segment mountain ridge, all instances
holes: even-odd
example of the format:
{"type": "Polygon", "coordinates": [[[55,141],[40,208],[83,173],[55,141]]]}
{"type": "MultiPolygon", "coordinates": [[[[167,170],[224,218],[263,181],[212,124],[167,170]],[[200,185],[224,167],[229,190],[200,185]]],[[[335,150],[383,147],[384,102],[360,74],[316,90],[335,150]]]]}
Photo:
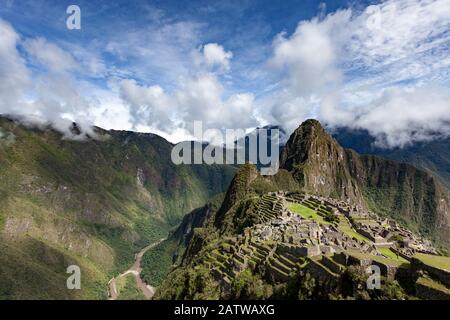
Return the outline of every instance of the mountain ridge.
{"type": "Polygon", "coordinates": [[[230,182],[235,169],[229,166],[199,166],[174,165],[170,159],[172,144],[157,135],[95,129],[99,137],[67,140],[60,132],[47,128],[30,128],[10,119],[0,118],[0,128],[6,138],[11,137],[15,139],[0,139],[0,235],[2,242],[0,261],[0,292],[0,298],[106,298],[106,283],[115,273],[126,269],[139,249],[165,236],[170,229],[178,224],[184,214],[203,204],[214,195],[224,192],[230,182]],[[85,276],[83,290],[71,291],[65,287],[66,267],[72,264],[79,265],[85,276]],[[27,280],[31,274],[38,280],[30,286],[27,280]],[[24,271],[20,273],[13,273],[16,268],[24,271]]]}
{"type": "MultiPolygon", "coordinates": [[[[241,165],[237,175],[233,166],[174,166],[170,160],[171,143],[156,135],[96,128],[97,140],[86,136],[84,140],[65,140],[61,134],[47,128],[31,129],[9,119],[0,118],[1,135],[0,140],[0,235],[2,239],[0,265],[0,297],[91,298],[105,298],[104,283],[132,260],[133,253],[148,243],[159,239],[182,220],[181,225],[171,233],[171,238],[144,255],[143,277],[151,284],[157,278],[157,284],[165,285],[164,277],[173,265],[187,266],[195,261],[194,257],[217,238],[235,237],[260,221],[262,196],[282,190],[288,192],[306,192],[327,198],[348,202],[359,208],[370,209],[384,217],[394,218],[413,230],[448,246],[449,241],[448,190],[431,175],[412,166],[370,155],[358,155],[355,151],[343,148],[325,130],[317,120],[307,120],[291,135],[280,156],[280,170],[275,176],[260,176],[255,165],[241,165]],[[81,292],[70,293],[64,288],[65,268],[69,264],[79,264],[85,272],[86,286],[81,292]],[[164,260],[165,266],[155,275],[150,268],[155,259],[164,260]],[[23,290],[29,274],[38,279],[36,285],[23,290]],[[18,266],[21,271],[16,278],[10,276],[18,266]],[[59,279],[58,285],[49,283],[55,279],[59,279]]],[[[81,132],[74,127],[74,134],[81,132]]]]}
{"type": "Polygon", "coordinates": [[[448,244],[450,240],[449,190],[432,175],[411,165],[370,155],[361,156],[351,149],[342,148],[325,130],[317,120],[307,120],[292,134],[281,155],[281,167],[293,172],[293,177],[307,190],[323,196],[329,196],[352,202],[359,205],[368,205],[376,203],[383,203],[383,207],[372,205],[371,209],[380,214],[398,211],[397,219],[402,219],[417,231],[435,235],[441,240],[448,244]],[[415,223],[409,223],[415,219],[415,223]]]}
{"type": "Polygon", "coordinates": [[[347,128],[335,128],[329,131],[331,134],[343,147],[352,149],[361,154],[377,155],[387,159],[408,163],[414,166],[428,171],[434,174],[439,178],[450,188],[450,137],[443,137],[428,141],[419,142],[399,148],[382,148],[375,145],[376,139],[366,130],[354,130],[347,128]]]}
{"type": "MultiPolygon", "coordinates": [[[[272,240],[255,245],[252,233],[257,232],[260,239],[271,236],[283,219],[292,219],[292,212],[284,218],[276,218],[277,214],[285,217],[285,209],[272,213],[282,200],[276,200],[277,195],[294,202],[314,195],[312,200],[304,200],[303,211],[308,206],[315,206],[319,198],[322,203],[337,204],[351,209],[337,208],[349,217],[347,222],[334,216],[322,205],[316,214],[320,225],[334,224],[339,219],[338,230],[349,235],[356,241],[367,241],[353,228],[361,228],[353,215],[372,211],[380,214],[375,218],[381,226],[384,219],[390,218],[412,227],[415,232],[420,231],[427,236],[432,237],[448,249],[449,238],[448,227],[448,190],[431,175],[410,165],[368,155],[358,155],[355,151],[342,148],[333,138],[328,135],[317,120],[308,120],[300,125],[289,139],[280,157],[281,170],[274,176],[260,176],[255,166],[248,164],[241,166],[232,181],[222,204],[211,211],[197,211],[197,216],[208,212],[203,218],[198,216],[195,220],[201,222],[196,227],[194,222],[189,230],[189,240],[182,259],[167,277],[156,294],[156,298],[169,299],[242,298],[241,285],[245,284],[246,298],[255,299],[272,297],[286,298],[285,293],[275,292],[278,281],[290,278],[278,268],[288,268],[278,260],[273,260],[277,267],[266,260],[251,264],[252,259],[257,259],[264,251],[270,261],[273,250],[285,252],[287,245],[272,240]],[[195,287],[186,286],[192,281],[199,284],[195,287]],[[245,267],[237,267],[246,261],[250,263],[245,267]],[[377,189],[381,194],[370,194],[377,189]],[[213,275],[207,274],[213,267],[213,275]],[[181,282],[187,285],[179,288],[181,282]],[[247,257],[243,261],[242,252],[247,257]],[[267,267],[257,267],[268,263],[267,267]]],[[[306,257],[309,272],[314,272],[316,263],[306,257]]],[[[322,288],[328,288],[317,297],[325,297],[328,289],[332,292],[333,288],[323,284],[322,288]]],[[[310,278],[300,271],[299,277],[308,283],[310,278]]],[[[395,254],[391,254],[389,250],[382,252],[395,260],[395,254]]],[[[374,219],[372,212],[364,219],[374,219]]],[[[398,287],[394,291],[404,294],[403,290],[398,287]]],[[[286,263],[294,263],[284,256],[286,263]]],[[[334,264],[324,259],[323,263],[334,264]]],[[[305,294],[300,287],[300,294],[305,294]]]]}

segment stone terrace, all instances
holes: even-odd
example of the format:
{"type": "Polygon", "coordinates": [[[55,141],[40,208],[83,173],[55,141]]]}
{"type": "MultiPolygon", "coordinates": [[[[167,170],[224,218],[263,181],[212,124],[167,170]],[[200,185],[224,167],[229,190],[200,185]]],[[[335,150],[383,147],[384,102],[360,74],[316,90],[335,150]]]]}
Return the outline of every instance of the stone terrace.
{"type": "Polygon", "coordinates": [[[372,264],[379,265],[383,275],[391,279],[395,278],[402,269],[406,260],[398,257],[408,258],[417,252],[432,253],[434,249],[430,244],[389,220],[378,218],[375,214],[339,201],[298,193],[288,193],[278,192],[262,196],[258,205],[259,223],[246,229],[241,236],[225,238],[216,249],[208,253],[205,260],[215,278],[226,288],[230,286],[234,278],[246,268],[258,273],[270,282],[283,282],[288,280],[291,274],[302,267],[320,279],[336,280],[347,266],[354,265],[364,268],[372,264]],[[287,209],[289,203],[298,203],[314,211],[322,217],[332,214],[338,217],[338,222],[325,223],[305,218],[287,209]],[[409,249],[409,254],[401,254],[405,248],[409,249]],[[401,235],[402,242],[398,240],[401,235]]]}

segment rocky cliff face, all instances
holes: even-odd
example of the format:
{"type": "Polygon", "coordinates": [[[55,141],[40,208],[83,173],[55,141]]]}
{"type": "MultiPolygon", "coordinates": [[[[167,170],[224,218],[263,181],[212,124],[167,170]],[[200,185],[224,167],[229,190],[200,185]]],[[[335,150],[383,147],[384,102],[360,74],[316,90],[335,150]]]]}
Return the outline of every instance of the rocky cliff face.
{"type": "MultiPolygon", "coordinates": [[[[275,176],[261,176],[253,165],[242,165],[233,179],[222,204],[215,209],[208,206],[198,210],[184,222],[174,235],[181,239],[180,235],[187,230],[189,239],[181,264],[168,274],[154,297],[165,299],[223,299],[311,298],[310,292],[320,293],[315,298],[326,298],[349,295],[352,299],[369,295],[345,291],[358,286],[343,284],[351,278],[364,279],[364,274],[357,275],[350,261],[357,261],[362,267],[375,261],[383,264],[391,278],[395,276],[394,269],[404,273],[408,261],[386,248],[377,249],[374,241],[392,241],[389,245],[404,249],[405,241],[420,241],[421,250],[436,251],[429,242],[410,231],[418,231],[440,244],[440,249],[449,249],[449,191],[431,175],[412,166],[373,156],[362,156],[353,151],[342,147],[314,120],[307,120],[292,134],[281,155],[281,168],[275,176]],[[399,225],[395,221],[400,221],[409,228],[399,225]],[[353,258],[344,258],[347,253],[353,258]]],[[[401,288],[395,283],[388,283],[390,289],[381,294],[383,299],[403,299],[408,284],[401,288]]]]}
{"type": "Polygon", "coordinates": [[[281,155],[281,167],[290,171],[304,190],[324,196],[337,198],[370,208],[380,214],[388,215],[406,224],[411,228],[445,243],[450,243],[450,231],[449,194],[448,189],[429,173],[418,169],[410,165],[388,160],[375,156],[366,155],[362,156],[352,150],[341,147],[322,127],[317,120],[307,120],[291,135],[281,155]]]}
{"type": "Polygon", "coordinates": [[[187,254],[197,252],[203,243],[211,235],[203,230],[206,225],[214,225],[213,231],[223,235],[237,234],[246,226],[257,220],[257,213],[254,209],[255,205],[252,201],[252,197],[271,191],[305,191],[310,193],[343,200],[372,210],[376,213],[394,218],[415,231],[437,240],[444,246],[448,246],[450,235],[449,230],[450,222],[448,190],[437,180],[426,172],[409,165],[369,155],[359,155],[355,151],[341,147],[323,128],[317,120],[307,120],[290,137],[281,155],[281,170],[274,176],[260,176],[255,166],[249,165],[242,165],[231,183],[223,202],[212,210],[198,209],[186,218],[175,234],[177,239],[186,239],[181,236],[189,225],[189,240],[193,237],[195,241],[183,243],[189,248],[187,254]],[[195,235],[193,231],[194,226],[201,228],[195,235]]]}
{"type": "Polygon", "coordinates": [[[377,155],[384,158],[407,163],[424,170],[431,172],[443,181],[443,183],[450,187],[450,138],[440,138],[430,141],[421,142],[400,148],[389,149],[377,147],[375,143],[376,139],[366,130],[353,130],[346,128],[337,128],[332,131],[333,136],[343,147],[352,149],[361,154],[377,155]]]}
{"type": "Polygon", "coordinates": [[[316,120],[307,120],[292,134],[285,147],[281,155],[280,163],[281,167],[291,172],[295,179],[300,183],[301,187],[308,191],[325,196],[335,197],[360,203],[361,201],[361,191],[357,183],[356,178],[351,171],[353,167],[352,161],[355,155],[345,150],[333,139],[328,134],[316,120]]]}

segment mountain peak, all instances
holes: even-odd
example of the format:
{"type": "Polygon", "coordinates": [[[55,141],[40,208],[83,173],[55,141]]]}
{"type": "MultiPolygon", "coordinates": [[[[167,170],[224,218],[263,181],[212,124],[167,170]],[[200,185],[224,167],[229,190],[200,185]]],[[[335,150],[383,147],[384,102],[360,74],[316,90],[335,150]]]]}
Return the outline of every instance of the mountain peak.
{"type": "Polygon", "coordinates": [[[437,238],[441,239],[444,243],[448,243],[450,233],[448,211],[448,191],[433,176],[410,165],[368,155],[360,156],[354,151],[343,147],[333,138],[326,131],[317,120],[310,119],[302,123],[291,135],[280,157],[280,167],[291,172],[293,177],[305,191],[327,197],[336,198],[358,205],[367,207],[367,203],[364,199],[369,197],[369,203],[377,203],[377,210],[385,212],[394,212],[405,217],[408,222],[413,214],[417,214],[416,220],[421,222],[420,230],[429,233],[436,232],[437,238]],[[436,199],[440,199],[438,204],[428,199],[429,192],[436,199]],[[434,221],[430,221],[429,216],[435,216],[434,221]],[[399,205],[398,198],[402,199],[399,205]]]}
{"type": "Polygon", "coordinates": [[[320,122],[314,119],[308,119],[301,124],[291,135],[281,155],[281,167],[290,171],[297,165],[303,163],[310,158],[312,154],[317,154],[321,148],[324,151],[332,149],[337,149],[340,147],[333,138],[325,131],[320,122]],[[323,148],[318,146],[324,146],[323,148]]]}
{"type": "Polygon", "coordinates": [[[325,130],[319,121],[315,119],[308,119],[303,122],[300,125],[292,134],[289,140],[294,136],[294,139],[300,137],[303,139],[313,139],[317,137],[318,135],[322,135],[324,134],[330,138],[331,138],[325,130]]]}
{"type": "Polygon", "coordinates": [[[319,194],[349,200],[351,199],[359,203],[361,198],[359,191],[350,172],[350,168],[345,164],[350,156],[326,131],[318,121],[314,119],[308,119],[301,124],[292,134],[287,143],[281,155],[280,162],[281,168],[285,169],[292,172],[294,178],[299,182],[301,186],[307,190],[319,194]]]}
{"type": "Polygon", "coordinates": [[[300,124],[299,128],[304,127],[308,127],[323,128],[321,124],[318,120],[311,118],[310,118],[301,123],[301,126],[300,124]]]}
{"type": "Polygon", "coordinates": [[[333,139],[326,131],[322,125],[318,120],[314,119],[308,119],[301,123],[301,124],[292,134],[289,140],[292,138],[294,138],[293,140],[299,139],[308,141],[309,140],[314,140],[320,138],[322,138],[324,141],[333,140],[333,139]]]}

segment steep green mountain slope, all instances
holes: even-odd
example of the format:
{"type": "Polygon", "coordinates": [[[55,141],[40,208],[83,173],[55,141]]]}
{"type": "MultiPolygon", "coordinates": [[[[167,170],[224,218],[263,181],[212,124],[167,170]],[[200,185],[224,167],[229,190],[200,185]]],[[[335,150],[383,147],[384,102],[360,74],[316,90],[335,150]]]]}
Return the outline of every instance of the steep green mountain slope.
{"type": "Polygon", "coordinates": [[[449,190],[437,179],[430,174],[407,164],[400,163],[375,156],[366,155],[360,156],[355,151],[343,148],[332,138],[327,134],[318,121],[314,120],[307,120],[291,136],[281,155],[281,167],[290,171],[305,190],[321,195],[347,200],[362,206],[368,206],[377,213],[383,215],[388,215],[408,225],[408,227],[448,245],[450,240],[449,190]]]}
{"type": "Polygon", "coordinates": [[[216,196],[203,206],[196,209],[184,217],[180,225],[170,234],[168,238],[155,248],[150,250],[144,255],[142,263],[143,267],[142,275],[146,282],[155,286],[160,286],[171,269],[187,262],[182,259],[190,260],[204,244],[218,236],[216,228],[222,230],[224,234],[237,232],[257,221],[258,217],[245,210],[247,201],[247,196],[249,192],[256,197],[260,194],[280,189],[287,190],[298,190],[298,184],[287,171],[282,170],[276,175],[263,177],[259,175],[255,167],[248,165],[243,165],[233,179],[225,196],[221,195],[216,196]],[[234,206],[232,212],[237,214],[237,216],[232,215],[227,211],[234,206]],[[234,205],[244,199],[242,207],[234,205]]]}
{"type": "Polygon", "coordinates": [[[175,166],[170,159],[172,145],[157,135],[97,129],[97,137],[78,141],[65,139],[58,133],[49,129],[39,130],[26,127],[5,118],[0,119],[0,299],[31,298],[106,298],[108,281],[111,276],[128,268],[135,252],[142,247],[165,236],[170,228],[178,224],[184,214],[203,204],[211,197],[222,192],[227,188],[235,170],[228,166],[185,165],[175,166]],[[80,265],[82,274],[82,290],[66,290],[66,268],[72,264],[80,265]]]}
{"type": "MultiPolygon", "coordinates": [[[[156,293],[155,299],[174,299],[249,298],[254,299],[277,298],[338,298],[353,297],[367,299],[403,298],[408,295],[416,295],[414,284],[419,274],[409,266],[410,256],[407,260],[387,248],[377,248],[373,241],[357,231],[360,222],[351,214],[365,213],[362,222],[375,223],[377,230],[387,236],[395,250],[403,250],[403,236],[394,233],[408,234],[411,239],[421,239],[408,230],[384,219],[388,217],[436,241],[444,251],[449,248],[449,191],[431,175],[411,166],[373,156],[360,156],[354,151],[345,149],[329,136],[316,120],[307,120],[292,134],[281,155],[281,170],[274,176],[261,176],[253,165],[242,165],[230,185],[221,206],[207,206],[186,217],[180,228],[172,234],[167,243],[189,239],[180,264],[171,271],[156,293]],[[364,272],[352,265],[356,261],[362,266],[370,262],[382,265],[385,270],[396,270],[386,274],[383,290],[374,292],[359,290],[365,282],[364,272]],[[330,239],[314,236],[318,224],[330,239]],[[292,217],[292,212],[286,214],[286,207],[301,216],[300,220],[292,217]],[[310,249],[320,244],[321,253],[311,253],[310,249]],[[305,192],[319,199],[306,200],[305,192]],[[306,227],[306,235],[300,235],[302,227],[306,227]]],[[[170,248],[166,247],[165,256],[170,257],[170,248]]]]}
{"type": "Polygon", "coordinates": [[[443,138],[425,142],[415,143],[412,145],[401,148],[387,149],[374,146],[375,140],[366,130],[352,130],[344,128],[339,128],[332,131],[333,136],[343,147],[352,149],[361,154],[366,154],[377,155],[385,158],[407,163],[419,168],[427,170],[437,176],[450,188],[450,138],[443,138]]]}
{"type": "Polygon", "coordinates": [[[142,277],[146,283],[156,287],[160,286],[172,268],[180,264],[184,255],[185,250],[193,236],[193,233],[196,228],[205,227],[205,223],[210,222],[210,215],[217,211],[218,207],[223,199],[223,196],[217,196],[205,205],[192,211],[184,217],[182,222],[168,237],[168,238],[154,248],[150,249],[143,257],[141,265],[142,267],[142,277]]]}

